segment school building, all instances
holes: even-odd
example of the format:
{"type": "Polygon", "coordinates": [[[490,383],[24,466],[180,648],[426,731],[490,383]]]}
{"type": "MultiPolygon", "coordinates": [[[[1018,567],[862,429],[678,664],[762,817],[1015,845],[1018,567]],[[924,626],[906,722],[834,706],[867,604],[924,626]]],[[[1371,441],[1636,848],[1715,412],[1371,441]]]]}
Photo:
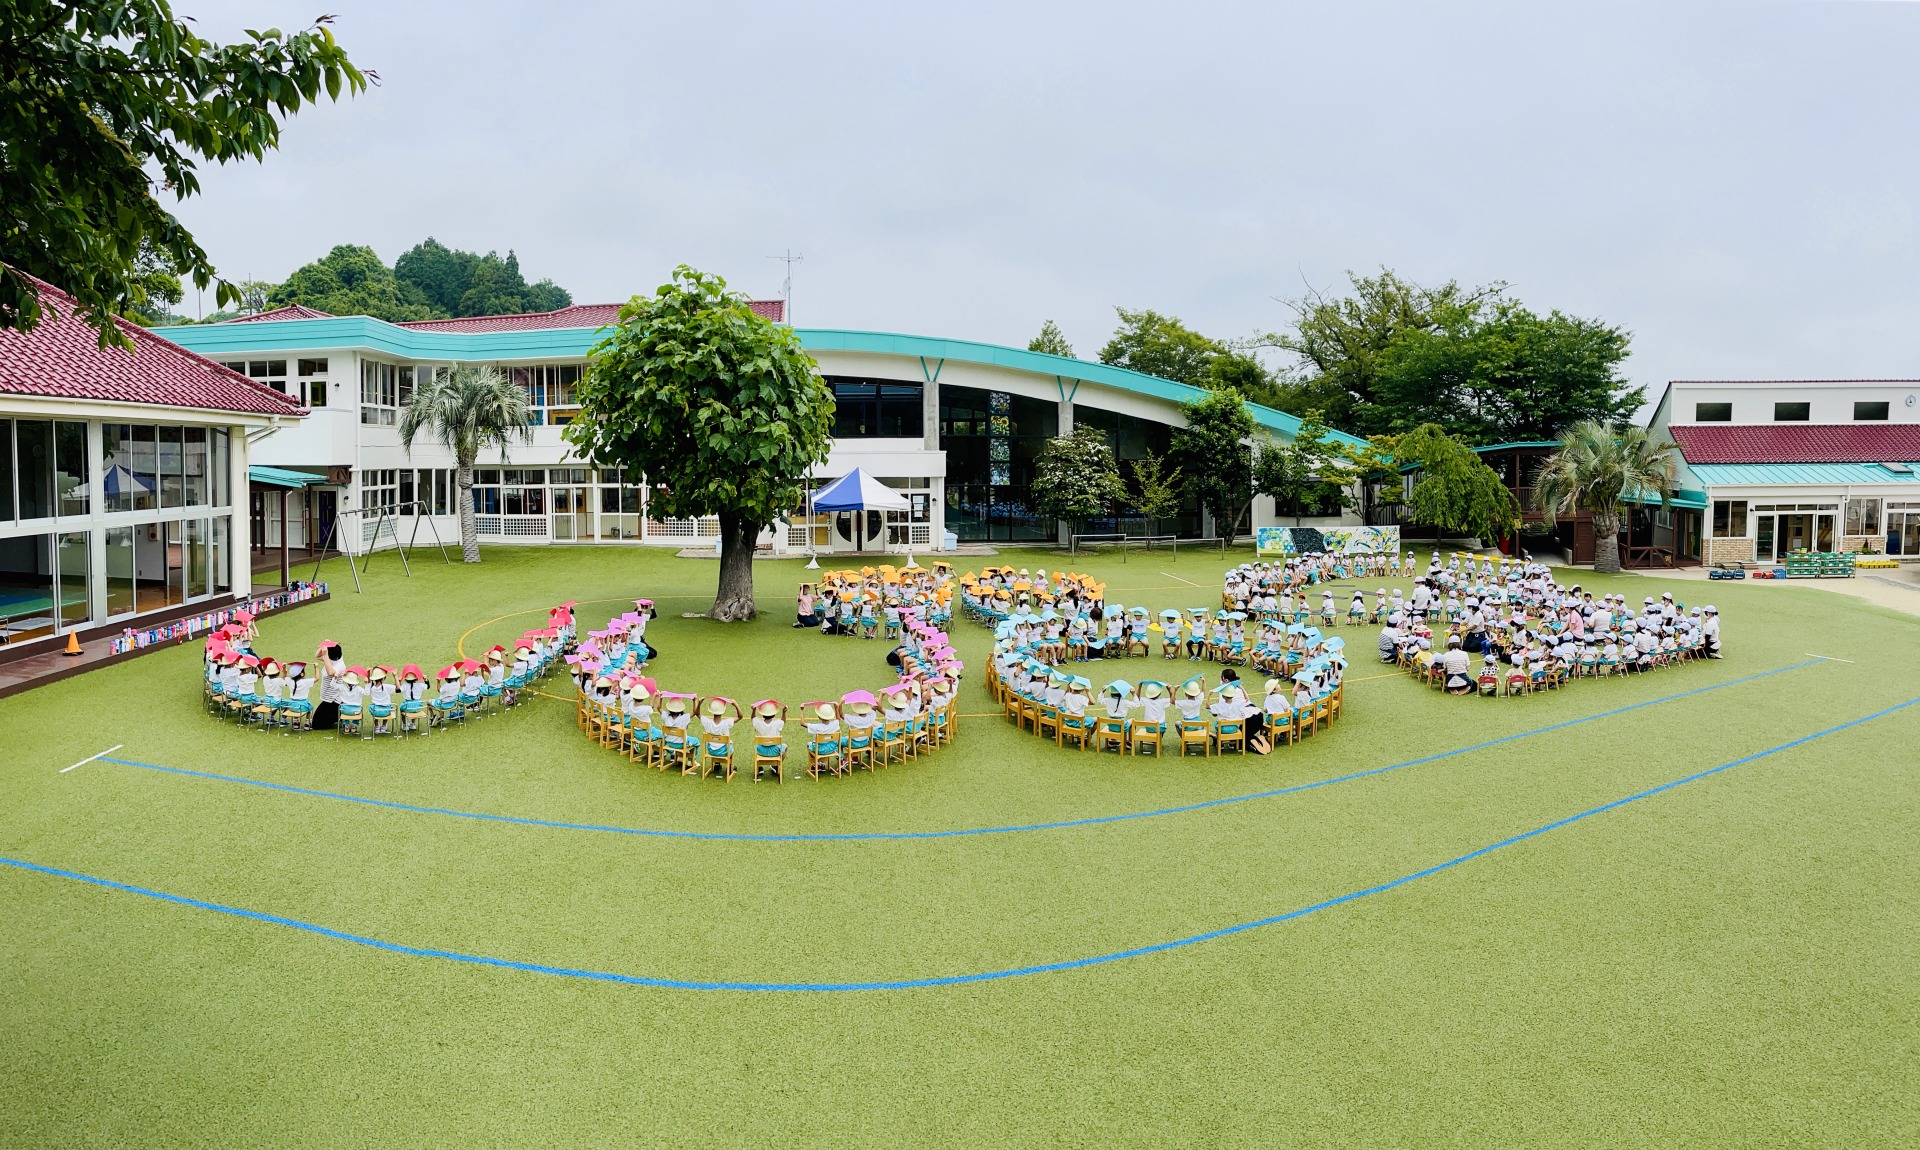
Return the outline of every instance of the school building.
{"type": "Polygon", "coordinates": [[[75,633],[84,641],[131,626],[153,624],[227,605],[251,591],[245,498],[252,452],[259,441],[298,428],[306,412],[296,398],[186,351],[135,325],[119,322],[134,351],[100,348],[98,332],[78,315],[74,299],[52,286],[35,281],[45,318],[31,331],[0,330],[0,657],[12,657],[75,633]]]}
{"type": "MultiPolygon", "coordinates": [[[[533,440],[481,460],[472,493],[483,542],[700,546],[718,537],[718,521],[655,518],[646,476],[592,466],[572,454],[560,430],[577,412],[575,389],[603,326],[615,322],[619,304],[578,305],[547,313],[403,323],[285,308],[218,324],[166,329],[169,338],[305,405],[311,416],[258,446],[249,538],[256,550],[305,549],[344,539],[353,548],[388,544],[390,523],[403,541],[431,539],[422,517],[446,540],[458,537],[451,454],[441,444],[417,441],[410,454],[398,442],[399,413],[423,374],[453,364],[491,363],[520,383],[528,395],[533,440]]],[[[1057,526],[1031,509],[1034,460],[1045,440],[1085,424],[1101,428],[1123,464],[1167,451],[1183,404],[1204,394],[1200,389],[1107,365],[966,340],[839,329],[796,330],[836,395],[832,455],[816,472],[817,487],[858,467],[906,497],[907,509],[805,516],[803,507],[761,537],[773,550],[822,552],[936,550],[961,541],[1034,541],[1056,538],[1057,526]]],[[[1115,506],[1081,530],[1143,533],[1146,525],[1125,506],[1115,506]]],[[[1190,506],[1155,531],[1196,537],[1214,531],[1198,508],[1190,506]]],[[[1255,406],[1254,418],[1268,436],[1291,437],[1300,421],[1281,412],[1255,406]]],[[[1273,524],[1271,500],[1257,500],[1254,525],[1273,524]]],[[[777,321],[783,318],[781,301],[762,301],[754,309],[777,321]]],[[[1338,514],[1308,524],[1357,522],[1338,514]]]]}
{"type": "Polygon", "coordinates": [[[1656,406],[1650,429],[1678,445],[1681,486],[1698,491],[1705,510],[1701,548],[1705,562],[1743,561],[1774,562],[1793,551],[1869,551],[1904,557],[1920,556],[1920,380],[1671,381],[1656,406]]]}

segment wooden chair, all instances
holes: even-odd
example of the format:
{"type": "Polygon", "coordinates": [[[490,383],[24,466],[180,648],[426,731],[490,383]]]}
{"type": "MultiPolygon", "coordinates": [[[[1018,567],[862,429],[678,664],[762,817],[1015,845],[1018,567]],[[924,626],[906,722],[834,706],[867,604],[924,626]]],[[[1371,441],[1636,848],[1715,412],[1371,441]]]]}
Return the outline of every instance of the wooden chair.
{"type": "Polygon", "coordinates": [[[1109,716],[1102,716],[1096,719],[1093,737],[1094,750],[1104,752],[1110,749],[1117,753],[1125,754],[1128,750],[1128,724],[1126,719],[1109,716]]]}
{"type": "Polygon", "coordinates": [[[1179,719],[1177,725],[1180,756],[1185,758],[1191,749],[1197,747],[1204,758],[1211,753],[1212,737],[1212,723],[1206,719],[1193,720],[1179,719]]]}
{"type": "Polygon", "coordinates": [[[1036,735],[1045,738],[1050,734],[1055,740],[1057,745],[1061,745],[1063,740],[1062,730],[1063,726],[1061,714],[1057,707],[1042,704],[1036,706],[1036,717],[1033,730],[1036,735]]]}
{"type": "Polygon", "coordinates": [[[698,739],[686,729],[666,728],[663,733],[658,769],[663,770],[678,768],[683,775],[697,773],[699,769],[698,739]]]}
{"type": "Polygon", "coordinates": [[[777,782],[783,781],[783,769],[786,747],[784,743],[778,744],[779,754],[765,754],[760,749],[760,745],[756,742],[753,763],[752,781],[757,783],[761,778],[764,770],[771,767],[773,779],[777,782]]]}
{"type": "Polygon", "coordinates": [[[1216,724],[1212,733],[1214,753],[1225,754],[1230,748],[1236,753],[1244,754],[1246,750],[1246,721],[1229,721],[1216,724]]]}
{"type": "Polygon", "coordinates": [[[874,770],[874,745],[881,728],[877,725],[859,732],[850,726],[843,740],[842,760],[848,773],[857,767],[864,766],[870,771],[874,770]]]}
{"type": "Polygon", "coordinates": [[[1087,750],[1091,745],[1091,739],[1096,721],[1093,717],[1083,714],[1075,721],[1072,717],[1062,716],[1060,720],[1058,739],[1059,745],[1064,746],[1070,741],[1080,750],[1087,750]]]}
{"type": "Polygon", "coordinates": [[[735,758],[733,745],[730,739],[725,741],[719,753],[715,753],[713,746],[704,737],[699,740],[700,752],[704,759],[701,774],[702,778],[714,775],[720,775],[724,781],[731,781],[735,772],[735,758]]]}
{"type": "Polygon", "coordinates": [[[906,720],[882,722],[874,728],[874,741],[871,747],[870,765],[877,762],[878,767],[884,768],[891,763],[896,755],[903,764],[909,756],[908,730],[906,720]]]}
{"type": "Polygon", "coordinates": [[[1129,738],[1131,753],[1135,755],[1141,754],[1144,747],[1152,746],[1155,758],[1162,757],[1164,752],[1164,738],[1162,729],[1159,725],[1134,723],[1129,730],[1129,738]]]}
{"type": "Polygon", "coordinates": [[[1036,700],[1023,696],[1018,696],[1018,727],[1032,731],[1037,736],[1040,732],[1040,704],[1036,700]]]}
{"type": "Polygon", "coordinates": [[[839,738],[828,740],[811,740],[808,745],[808,760],[807,773],[811,778],[818,779],[821,773],[825,773],[837,776],[847,772],[843,754],[842,743],[839,738]]]}
{"type": "Polygon", "coordinates": [[[1295,743],[1299,738],[1297,718],[1290,713],[1286,716],[1265,715],[1265,728],[1269,742],[1272,746],[1295,743]]]}
{"type": "Polygon", "coordinates": [[[626,733],[626,744],[629,761],[645,765],[656,765],[662,753],[662,739],[659,731],[649,725],[630,727],[626,733]]]}

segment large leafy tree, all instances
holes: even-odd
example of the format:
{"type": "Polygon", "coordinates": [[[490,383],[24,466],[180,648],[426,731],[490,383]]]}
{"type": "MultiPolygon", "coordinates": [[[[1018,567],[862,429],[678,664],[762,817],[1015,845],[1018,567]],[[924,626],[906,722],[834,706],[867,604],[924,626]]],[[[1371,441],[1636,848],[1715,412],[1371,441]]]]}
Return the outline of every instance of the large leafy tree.
{"type": "Polygon", "coordinates": [[[1500,300],[1464,322],[1444,328],[1405,333],[1380,356],[1376,392],[1379,411],[1392,432],[1406,431],[1425,422],[1440,422],[1473,444],[1550,440],[1575,423],[1590,419],[1609,424],[1627,421],[1644,401],[1644,389],[1631,386],[1619,371],[1628,354],[1629,334],[1619,327],[1554,311],[1543,317],[1512,301],[1500,300]]]}
{"type": "Polygon", "coordinates": [[[1628,495],[1658,496],[1663,507],[1670,506],[1676,480],[1675,445],[1655,439],[1645,427],[1614,426],[1595,421],[1582,421],[1567,429],[1555,454],[1550,456],[1534,480],[1534,502],[1550,527],[1558,517],[1584,510],[1591,513],[1595,535],[1595,571],[1610,573],[1621,570],[1618,539],[1628,495]]]}
{"type": "Polygon", "coordinates": [[[579,455],[598,465],[620,465],[643,473],[653,486],[652,508],[673,517],[718,516],[722,528],[719,590],[708,616],[723,621],[753,619],[752,555],[758,531],[803,503],[811,468],[827,458],[834,406],[831,392],[793,330],[754,315],[743,295],[727,290],[724,280],[682,265],[652,297],[637,296],[622,308],[618,324],[597,346],[578,393],[582,411],[564,433],[579,455]]]}
{"type": "Polygon", "coordinates": [[[1266,444],[1255,459],[1253,478],[1255,491],[1274,498],[1277,513],[1295,516],[1296,521],[1324,506],[1345,507],[1351,500],[1351,490],[1361,475],[1347,452],[1330,438],[1329,430],[1316,412],[1307,414],[1291,442],[1266,444]]]}
{"type": "Polygon", "coordinates": [[[1184,324],[1181,320],[1146,309],[1115,308],[1121,322],[1100,354],[1101,362],[1195,386],[1231,391],[1252,402],[1270,403],[1282,395],[1270,371],[1254,356],[1236,344],[1207,337],[1184,324]]]}
{"type": "Polygon", "coordinates": [[[1277,405],[1296,414],[1317,408],[1332,425],[1361,435],[1394,431],[1391,419],[1378,408],[1377,383],[1380,357],[1407,334],[1467,325],[1485,301],[1505,289],[1503,284],[1468,290],[1451,281],[1436,288],[1425,288],[1384,269],[1375,277],[1348,275],[1352,293],[1342,297],[1316,291],[1287,304],[1296,313],[1292,332],[1267,335],[1265,343],[1292,353],[1299,361],[1300,375],[1277,405]]]}
{"type": "Polygon", "coordinates": [[[1172,431],[1170,457],[1184,477],[1181,490],[1210,513],[1221,536],[1229,541],[1236,536],[1252,497],[1252,440],[1256,428],[1249,408],[1237,394],[1227,391],[1209,391],[1206,395],[1181,407],[1188,426],[1172,431]]]}
{"type": "Polygon", "coordinates": [[[1127,498],[1115,456],[1102,431],[1090,426],[1076,426],[1069,435],[1054,437],[1042,446],[1035,460],[1034,507],[1040,515],[1075,523],[1104,514],[1114,503],[1127,498]]]}
{"type": "Polygon", "coordinates": [[[463,559],[470,564],[480,562],[474,506],[471,493],[475,463],[482,451],[492,446],[504,450],[513,442],[531,442],[526,391],[491,365],[434,370],[416,384],[410,403],[402,413],[399,429],[402,445],[408,452],[423,434],[446,446],[456,458],[456,492],[463,559]]]}
{"type": "Polygon", "coordinates": [[[1152,310],[1115,307],[1120,322],[1112,337],[1098,355],[1101,362],[1165,379],[1197,386],[1204,385],[1213,361],[1226,351],[1224,345],[1193,330],[1177,318],[1163,315],[1152,310]]]}
{"type": "Polygon", "coordinates": [[[1437,424],[1426,424],[1391,440],[1391,454],[1403,465],[1417,468],[1416,479],[1405,503],[1413,521],[1434,527],[1445,533],[1483,538],[1494,538],[1518,527],[1521,516],[1518,500],[1501,479],[1469,445],[1437,424]]]}
{"type": "Polygon", "coordinates": [[[337,315],[363,315],[396,323],[437,317],[434,308],[418,290],[398,282],[393,272],[369,246],[338,245],[321,259],[299,268],[269,294],[269,304],[274,307],[299,304],[337,315]]]}
{"type": "Polygon", "coordinates": [[[521,272],[516,254],[510,249],[504,261],[495,251],[484,254],[449,248],[431,236],[399,257],[393,271],[403,289],[415,289],[441,315],[459,317],[512,314],[552,310],[572,304],[572,296],[547,278],[529,285],[521,272]]]}
{"type": "Polygon", "coordinates": [[[200,192],[197,162],[260,159],[279,144],[280,120],[321,99],[362,91],[374,76],[352,64],[322,17],[306,30],[249,32],[243,42],[221,46],[203,38],[163,0],[0,0],[0,269],[0,328],[31,328],[42,312],[26,272],[71,292],[106,346],[128,344],[110,316],[150,304],[141,252],[159,252],[171,273],[214,288],[217,305],[238,303],[237,289],[218,277],[207,253],[165,205],[200,192]]]}

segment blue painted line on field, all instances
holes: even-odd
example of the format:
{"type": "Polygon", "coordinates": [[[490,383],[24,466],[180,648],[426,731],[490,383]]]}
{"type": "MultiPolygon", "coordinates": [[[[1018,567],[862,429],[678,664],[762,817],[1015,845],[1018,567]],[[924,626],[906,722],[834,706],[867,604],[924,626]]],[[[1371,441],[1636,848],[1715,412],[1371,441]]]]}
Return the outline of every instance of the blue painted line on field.
{"type": "Polygon", "coordinates": [[[1486,749],[1517,740],[1585,724],[1798,669],[1825,661],[1817,658],[1675,694],[1511,734],[1464,747],[1344,775],[1281,788],[1153,810],[1042,823],[912,832],[792,833],[725,833],[617,826],[484,813],[396,802],[260,780],[103,756],[98,760],[157,772],[407,812],[526,826],[659,838],[749,842],[832,842],[921,840],[1046,831],[1156,818],[1300,793],[1389,773],[1486,749]]]}
{"type": "Polygon", "coordinates": [[[415,947],[342,931],[288,917],[168,893],[87,874],[1,856],[1,865],[239,918],[268,923],[396,954],[578,979],[666,989],[771,992],[838,992],[903,990],[986,982],[1092,967],[1188,947],[1281,924],[1415,882],[1549,832],[1877,719],[1920,703],[1918,697],[1699,772],[1649,788],[1495,842],[1425,869],[1287,912],[1171,940],[1088,957],[973,973],[908,979],[855,982],[771,982],[689,979],[635,975],[535,963],[431,948],[415,947]]]}

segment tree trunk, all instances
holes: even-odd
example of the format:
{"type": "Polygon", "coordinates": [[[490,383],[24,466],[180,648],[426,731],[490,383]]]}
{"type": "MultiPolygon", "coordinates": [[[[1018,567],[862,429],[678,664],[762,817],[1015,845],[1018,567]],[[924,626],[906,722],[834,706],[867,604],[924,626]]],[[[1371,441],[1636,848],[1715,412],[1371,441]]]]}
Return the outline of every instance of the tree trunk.
{"type": "Polygon", "coordinates": [[[708,614],[713,620],[725,622],[747,621],[755,618],[752,562],[759,526],[737,513],[724,511],[719,515],[721,532],[720,574],[717,597],[708,614]]]}
{"type": "Polygon", "coordinates": [[[458,501],[458,515],[463,563],[479,563],[480,559],[476,522],[472,496],[473,468],[471,459],[460,459],[456,473],[456,493],[458,501]]]}
{"type": "Polygon", "coordinates": [[[1591,517],[1595,534],[1595,554],[1593,567],[1596,573],[1618,573],[1622,570],[1620,558],[1618,536],[1620,521],[1617,514],[1595,512],[1591,517]]]}

